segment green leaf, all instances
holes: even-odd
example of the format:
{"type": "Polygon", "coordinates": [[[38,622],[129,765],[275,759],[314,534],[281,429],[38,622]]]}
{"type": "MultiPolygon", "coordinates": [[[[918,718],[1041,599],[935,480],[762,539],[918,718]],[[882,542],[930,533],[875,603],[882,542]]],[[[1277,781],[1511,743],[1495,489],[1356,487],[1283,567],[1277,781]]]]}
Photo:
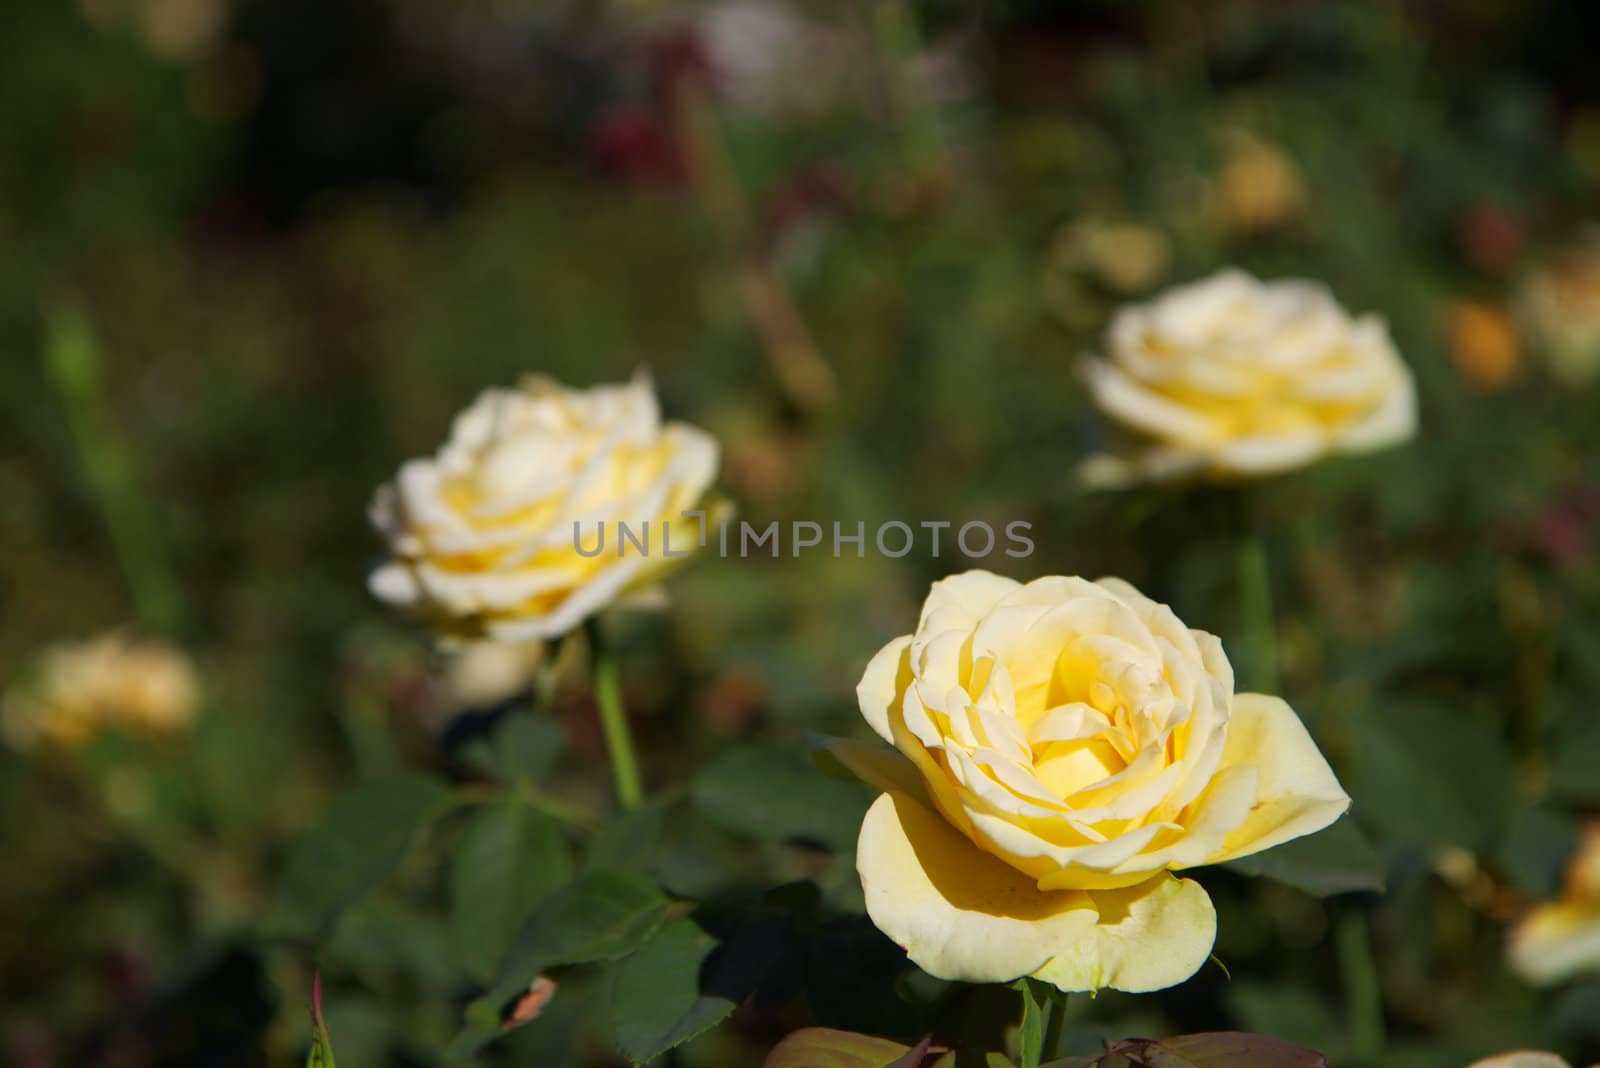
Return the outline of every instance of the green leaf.
{"type": "Polygon", "coordinates": [[[501,1033],[504,1010],[546,969],[557,966],[621,959],[639,948],[660,922],[668,903],[653,883],[635,874],[592,870],[552,894],[523,925],[499,966],[493,987],[468,1007],[466,1025],[448,1048],[449,1057],[468,1057],[501,1033]]]}
{"type": "Polygon", "coordinates": [[[704,989],[706,961],[717,948],[718,941],[689,919],[680,919],[658,929],[649,940],[620,966],[613,993],[613,1037],[624,1054],[636,1064],[642,1064],[717,1024],[732,1012],[737,1002],[704,989]]]}
{"type": "Polygon", "coordinates": [[[771,1051],[764,1063],[764,1068],[882,1068],[909,1053],[912,1047],[883,1038],[820,1027],[809,1027],[792,1032],[771,1051]]]}
{"type": "Polygon", "coordinates": [[[659,854],[669,806],[659,800],[650,800],[632,810],[623,812],[591,838],[584,864],[585,870],[601,870],[643,872],[652,869],[659,854]]]}
{"type": "Polygon", "coordinates": [[[1385,883],[1383,867],[1378,856],[1354,822],[1346,816],[1319,832],[1228,863],[1224,867],[1242,874],[1269,878],[1321,897],[1357,891],[1383,891],[1385,883]]]}
{"type": "Polygon", "coordinates": [[[1509,814],[1515,777],[1512,762],[1499,737],[1465,708],[1414,702],[1378,701],[1359,715],[1359,767],[1355,793],[1360,811],[1392,836],[1438,845],[1453,845],[1484,852],[1497,840],[1509,814]]]}
{"type": "Polygon", "coordinates": [[[325,821],[293,845],[275,891],[266,926],[273,935],[296,940],[315,941],[324,938],[343,911],[366,894],[398,864],[416,833],[451,806],[451,793],[440,783],[417,775],[397,775],[365,782],[337,798],[325,821]]]}
{"type": "Polygon", "coordinates": [[[692,801],[708,819],[727,829],[756,838],[811,844],[840,852],[852,849],[872,792],[860,786],[831,779],[818,772],[806,748],[792,745],[762,745],[731,749],[702,772],[692,786],[692,801]]]}
{"type": "Polygon", "coordinates": [[[1566,868],[1578,844],[1578,825],[1566,811],[1550,805],[1537,804],[1523,806],[1514,814],[1499,848],[1497,860],[1512,882],[1533,898],[1548,898],[1556,896],[1561,887],[1566,868]]]}
{"type": "Polygon", "coordinates": [[[506,786],[539,785],[558,763],[565,749],[565,738],[558,724],[548,717],[531,714],[519,709],[503,715],[488,739],[476,739],[462,754],[468,763],[506,786]]]}
{"type": "Polygon", "coordinates": [[[476,980],[490,982],[508,945],[537,905],[573,876],[573,865],[557,824],[548,815],[515,798],[486,804],[475,813],[464,834],[451,869],[451,939],[456,958],[476,980]]]}
{"type": "Polygon", "coordinates": [[[1551,791],[1560,798],[1582,805],[1600,805],[1600,775],[1595,775],[1595,769],[1600,766],[1600,715],[1596,715],[1588,699],[1575,695],[1563,696],[1558,708],[1549,745],[1549,779],[1551,791]]]}
{"type": "Polygon", "coordinates": [[[1043,1040],[1044,1016],[1049,997],[1036,980],[1025,977],[1016,982],[1012,987],[1021,994],[1023,1009],[1020,1027],[1019,1046],[1019,1068],[1040,1068],[1043,1040]]]}
{"type": "Polygon", "coordinates": [[[1339,1028],[1331,1010],[1322,998],[1305,988],[1281,982],[1240,981],[1231,984],[1225,989],[1224,997],[1233,1018],[1247,1029],[1270,1032],[1274,1036],[1312,1047],[1329,1045],[1336,1040],[1339,1028]]]}

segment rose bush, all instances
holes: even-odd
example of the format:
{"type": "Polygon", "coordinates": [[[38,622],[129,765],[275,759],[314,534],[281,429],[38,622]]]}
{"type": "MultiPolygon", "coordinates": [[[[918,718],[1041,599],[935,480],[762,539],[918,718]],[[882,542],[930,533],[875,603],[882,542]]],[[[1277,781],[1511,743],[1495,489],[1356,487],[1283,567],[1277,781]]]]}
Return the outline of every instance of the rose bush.
{"type": "Polygon", "coordinates": [[[1351,319],[1323,285],[1297,280],[1263,283],[1239,270],[1225,270],[1205,280],[1176,288],[1150,303],[1125,307],[1114,317],[1107,334],[1108,355],[1084,360],[1082,375],[1096,405],[1142,441],[1125,455],[1093,457],[1084,470],[1089,481],[1107,484],[1195,475],[1224,478],[1265,476],[1303,466],[1329,454],[1373,450],[1406,440],[1415,430],[1415,387],[1409,370],[1399,357],[1383,322],[1374,315],[1351,319]]]}
{"type": "Polygon", "coordinates": [[[455,420],[449,439],[434,457],[406,462],[393,482],[380,487],[369,512],[373,523],[388,541],[393,558],[372,573],[369,587],[382,600],[432,619],[446,634],[511,641],[552,638],[569,631],[622,594],[650,584],[666,566],[697,546],[702,523],[681,513],[695,508],[718,471],[718,446],[708,434],[684,423],[663,423],[649,378],[639,375],[630,383],[575,390],[533,375],[514,388],[487,390],[455,420]],[[617,523],[625,523],[645,549],[619,537],[617,523]]]}
{"type": "Polygon", "coordinates": [[[990,983],[1032,975],[1065,990],[1154,990],[1183,981],[1208,957],[1215,934],[1215,911],[1202,887],[1171,872],[1251,854],[1330,825],[1350,801],[1295,713],[1276,696],[1234,692],[1232,671],[1217,637],[1182,625],[1172,611],[1119,580],[1046,577],[1026,584],[976,570],[934,584],[914,633],[892,640],[870,661],[857,691],[866,721],[896,752],[846,742],[833,750],[848,769],[884,791],[867,813],[859,836],[857,860],[869,916],[925,970],[943,978],[990,983]]]}

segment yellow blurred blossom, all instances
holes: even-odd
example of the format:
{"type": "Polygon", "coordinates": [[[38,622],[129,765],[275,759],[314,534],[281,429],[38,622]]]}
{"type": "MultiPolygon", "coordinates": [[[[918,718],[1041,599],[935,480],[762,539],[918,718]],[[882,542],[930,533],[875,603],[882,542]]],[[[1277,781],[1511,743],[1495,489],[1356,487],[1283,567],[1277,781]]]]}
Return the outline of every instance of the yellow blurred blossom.
{"type": "Polygon", "coordinates": [[[1226,153],[1217,184],[1217,207],[1227,229],[1241,233],[1258,232],[1282,226],[1302,214],[1307,198],[1306,188],[1298,166],[1283,150],[1242,130],[1229,132],[1226,153]]]}
{"type": "Polygon", "coordinates": [[[1468,1068],[1571,1068],[1567,1061],[1555,1054],[1546,1052],[1522,1050],[1503,1053],[1479,1060],[1468,1066],[1468,1068]]]}
{"type": "Polygon", "coordinates": [[[62,748],[78,747],[109,726],[163,734],[184,730],[192,721],[199,698],[199,681],[190,660],[175,647],[153,640],[135,641],[119,630],[82,642],[59,645],[44,652],[36,677],[18,684],[7,693],[0,716],[6,739],[17,748],[28,749],[40,744],[62,748]]]}
{"type": "Polygon", "coordinates": [[[1352,318],[1322,284],[1302,280],[1260,281],[1242,271],[1230,269],[1118,311],[1106,334],[1107,355],[1084,360],[1081,373],[1096,405],[1138,439],[1126,453],[1091,458],[1082,472],[1088,482],[1104,485],[1195,476],[1225,479],[1267,476],[1304,466],[1332,454],[1364,452],[1391,446],[1412,437],[1416,422],[1415,386],[1410,370],[1399,357],[1383,320],[1371,314],[1352,318]]]}
{"type": "Polygon", "coordinates": [[[1569,384],[1584,384],[1600,375],[1600,235],[1592,235],[1585,244],[1570,249],[1531,271],[1519,289],[1516,305],[1518,315],[1534,346],[1558,379],[1569,384]]]}
{"type": "Polygon", "coordinates": [[[1458,373],[1471,387],[1482,392],[1492,392],[1504,387],[1514,377],[1520,361],[1519,339],[1513,321],[1504,310],[1493,304],[1476,301],[1457,301],[1451,305],[1448,314],[1449,356],[1458,373]]]}
{"type": "Polygon", "coordinates": [[[181,62],[200,58],[211,52],[223,35],[229,14],[228,0],[79,0],[79,7],[87,20],[103,29],[125,22],[133,24],[151,53],[161,59],[181,62]]]}
{"type": "Polygon", "coordinates": [[[1048,266],[1051,272],[1092,275],[1108,287],[1121,292],[1132,292],[1146,288],[1160,279],[1170,263],[1171,245],[1165,234],[1153,228],[1134,223],[1109,223],[1086,218],[1063,226],[1053,240],[1048,266]]]}
{"type": "Polygon", "coordinates": [[[1551,985],[1579,973],[1600,971],[1600,820],[1588,824],[1582,831],[1578,851],[1568,869],[1561,896],[1555,901],[1536,905],[1513,927],[1509,949],[1511,968],[1528,981],[1538,985],[1551,985]]]}

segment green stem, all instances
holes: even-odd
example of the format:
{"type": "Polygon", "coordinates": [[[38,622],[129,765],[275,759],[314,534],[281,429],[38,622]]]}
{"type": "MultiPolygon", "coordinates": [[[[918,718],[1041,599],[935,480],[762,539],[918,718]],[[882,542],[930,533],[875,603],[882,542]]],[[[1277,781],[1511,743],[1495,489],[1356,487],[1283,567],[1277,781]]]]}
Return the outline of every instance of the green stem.
{"type": "Polygon", "coordinates": [[[1248,531],[1243,534],[1237,550],[1236,564],[1242,626],[1245,634],[1247,654],[1246,664],[1249,670],[1248,686],[1257,692],[1276,694],[1279,689],[1275,626],[1265,541],[1259,533],[1248,531]]]}
{"type": "Polygon", "coordinates": [[[606,645],[597,621],[592,619],[585,625],[590,647],[595,695],[619,801],[625,809],[636,808],[642,800],[643,792],[637,758],[622,699],[619,672],[614,656],[606,645]]]}
{"type": "Polygon", "coordinates": [[[945,151],[938,115],[925,80],[915,66],[925,50],[915,8],[905,0],[878,0],[869,13],[871,35],[875,46],[884,96],[897,130],[903,161],[922,173],[943,171],[945,151]]]}
{"type": "Polygon", "coordinates": [[[1052,1058],[1058,1055],[1068,1004],[1068,996],[1065,992],[1055,991],[1051,997],[1048,1017],[1041,1050],[1041,1058],[1052,1058]]]}
{"type": "Polygon", "coordinates": [[[1352,910],[1340,920],[1337,930],[1337,946],[1339,965],[1346,996],[1353,1055],[1364,1063],[1378,1064],[1385,1040],[1381,991],[1365,914],[1352,910]]]}
{"type": "Polygon", "coordinates": [[[141,623],[155,630],[171,632],[177,625],[180,608],[177,584],[165,558],[152,520],[150,499],[139,486],[131,449],[117,426],[105,396],[101,353],[88,318],[74,302],[64,301],[47,310],[45,365],[65,410],[66,419],[85,466],[97,500],[109,530],[115,555],[131,590],[141,623]]]}

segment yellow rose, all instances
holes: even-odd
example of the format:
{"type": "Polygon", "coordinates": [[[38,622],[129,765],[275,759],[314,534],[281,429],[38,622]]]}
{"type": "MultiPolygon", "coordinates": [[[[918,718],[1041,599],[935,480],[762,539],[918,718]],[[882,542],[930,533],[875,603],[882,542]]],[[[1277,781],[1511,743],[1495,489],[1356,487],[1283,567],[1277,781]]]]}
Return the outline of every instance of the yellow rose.
{"type": "Polygon", "coordinates": [[[1510,963],[1514,971],[1533,984],[1550,985],[1582,972],[1600,972],[1600,820],[1585,826],[1577,853],[1569,867],[1560,899],[1535,906],[1513,928],[1510,945],[1510,963]]]}
{"type": "Polygon", "coordinates": [[[1185,980],[1207,959],[1215,936],[1215,911],[1201,886],[1170,872],[1245,856],[1331,825],[1348,808],[1348,798],[1295,713],[1276,696],[1234,693],[1232,670],[1216,636],[1184,626],[1171,611],[1117,579],[1043,578],[1027,584],[973,570],[934,584],[914,633],[891,641],[869,664],[857,690],[862,713],[873,729],[899,752],[844,742],[832,750],[851,772],[884,790],[865,817],[856,853],[868,914],[926,972],[946,979],[1001,983],[1029,974],[1065,990],[1153,991],[1185,980]]]}
{"type": "Polygon", "coordinates": [[[22,750],[41,742],[61,748],[76,748],[110,725],[158,733],[172,733],[191,724],[199,697],[199,684],[194,668],[180,651],[158,641],[134,641],[118,630],[83,642],[61,644],[44,652],[37,678],[8,692],[2,714],[7,739],[22,750]]]}
{"type": "Polygon", "coordinates": [[[1217,192],[1217,208],[1227,227],[1235,232],[1248,233],[1269,230],[1290,222],[1303,211],[1307,198],[1305,186],[1298,167],[1284,151],[1241,130],[1231,131],[1226,159],[1221,171],[1217,192]]]}
{"type": "Polygon", "coordinates": [[[1554,375],[1568,385],[1582,385],[1600,376],[1600,234],[1591,234],[1588,240],[1533,270],[1520,285],[1517,298],[1518,315],[1554,375]]]}
{"type": "Polygon", "coordinates": [[[639,590],[698,544],[703,524],[680,513],[695,509],[718,467],[718,446],[707,433],[682,423],[662,423],[649,379],[641,375],[629,383],[573,391],[542,377],[528,377],[517,388],[489,390],[455,420],[450,438],[434,457],[409,461],[377,494],[369,514],[388,541],[393,558],[374,572],[368,584],[377,598],[433,619],[446,632],[513,642],[561,636],[626,592],[639,590]]]}
{"type": "Polygon", "coordinates": [[[1086,359],[1081,370],[1096,406],[1142,439],[1140,448],[1126,456],[1093,458],[1083,472],[1090,481],[1108,484],[1193,475],[1227,478],[1266,476],[1303,466],[1330,454],[1378,449],[1408,439],[1415,430],[1415,386],[1382,321],[1373,315],[1352,319],[1320,284],[1296,280],[1265,283],[1232,269],[1170,291],[1153,302],[1122,308],[1107,333],[1108,357],[1086,359]]]}
{"type": "Polygon", "coordinates": [[[1473,1062],[1468,1068],[1570,1068],[1569,1063],[1556,1054],[1547,1052],[1522,1050],[1503,1053],[1473,1062]]]}
{"type": "Polygon", "coordinates": [[[1448,310],[1449,356],[1459,374],[1470,386],[1482,392],[1493,392],[1506,386],[1516,373],[1521,354],[1518,336],[1511,318],[1494,304],[1476,301],[1456,301],[1448,310]]]}

